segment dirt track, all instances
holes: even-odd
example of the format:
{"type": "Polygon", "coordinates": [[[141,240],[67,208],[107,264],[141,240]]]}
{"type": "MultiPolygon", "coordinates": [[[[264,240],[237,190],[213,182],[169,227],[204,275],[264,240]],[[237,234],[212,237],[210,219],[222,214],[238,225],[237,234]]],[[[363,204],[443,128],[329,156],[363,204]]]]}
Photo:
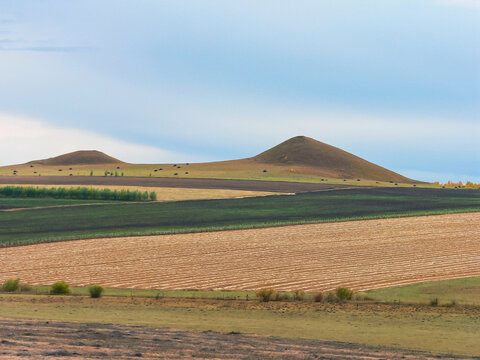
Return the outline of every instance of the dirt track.
{"type": "Polygon", "coordinates": [[[86,324],[50,321],[10,319],[0,319],[0,357],[4,360],[17,359],[21,357],[55,359],[131,359],[135,358],[150,359],[267,359],[352,359],[356,360],[379,359],[446,359],[450,357],[434,355],[430,356],[415,352],[366,347],[344,343],[256,336],[231,333],[179,331],[166,329],[157,329],[148,327],[102,324],[86,324]]]}
{"type": "Polygon", "coordinates": [[[69,184],[80,185],[105,185],[128,186],[155,187],[190,188],[207,189],[224,189],[237,190],[260,191],[290,193],[297,193],[324,190],[330,188],[343,188],[348,186],[329,184],[304,183],[275,181],[249,180],[213,179],[193,178],[130,177],[101,177],[79,176],[70,177],[64,176],[0,176],[0,184],[44,184],[65,185],[69,184]]]}
{"type": "Polygon", "coordinates": [[[253,289],[267,286],[282,290],[304,289],[309,291],[330,290],[342,285],[358,290],[425,281],[480,275],[480,213],[469,213],[434,216],[330,223],[220,232],[85,240],[32,245],[0,249],[0,280],[17,277],[30,284],[49,284],[62,279],[79,286],[97,283],[111,287],[132,288],[183,289],[253,289]]]}

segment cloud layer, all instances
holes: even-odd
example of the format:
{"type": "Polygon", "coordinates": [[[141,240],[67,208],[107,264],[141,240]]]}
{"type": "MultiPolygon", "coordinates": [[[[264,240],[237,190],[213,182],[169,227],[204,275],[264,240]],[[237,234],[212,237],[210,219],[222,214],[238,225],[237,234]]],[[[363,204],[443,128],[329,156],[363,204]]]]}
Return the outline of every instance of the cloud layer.
{"type": "Polygon", "coordinates": [[[191,161],[191,157],[159,148],[126,142],[89,131],[77,129],[56,127],[39,120],[4,113],[0,113],[0,165],[7,165],[26,162],[39,159],[47,158],[79,150],[98,150],[106,153],[123,161],[130,162],[157,163],[173,161],[191,161]]]}
{"type": "MultiPolygon", "coordinates": [[[[77,129],[100,141],[86,144],[99,149],[105,141],[128,144],[152,150],[154,157],[174,159],[179,153],[205,160],[227,159],[250,156],[292,136],[303,134],[345,149],[396,171],[406,170],[480,178],[479,146],[480,102],[480,13],[479,0],[376,0],[296,1],[278,0],[231,2],[208,0],[197,2],[181,0],[171,2],[116,0],[70,2],[55,0],[4,1],[0,10],[0,95],[0,112],[9,113],[13,122],[21,114],[43,122],[40,132],[47,128],[55,134],[62,129],[77,129]],[[170,150],[172,156],[155,152],[157,148],[170,150]]],[[[138,150],[135,161],[154,161],[147,150],[138,150]]],[[[64,151],[52,147],[49,151],[54,155],[64,151]]]]}

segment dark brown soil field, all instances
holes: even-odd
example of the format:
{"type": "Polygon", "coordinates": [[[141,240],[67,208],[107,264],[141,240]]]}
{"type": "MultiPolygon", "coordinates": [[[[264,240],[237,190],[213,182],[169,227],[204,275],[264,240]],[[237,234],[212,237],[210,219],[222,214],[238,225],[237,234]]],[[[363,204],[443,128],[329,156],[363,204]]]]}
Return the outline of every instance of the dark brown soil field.
{"type": "Polygon", "coordinates": [[[261,191],[288,193],[299,193],[325,190],[335,188],[346,188],[352,186],[347,186],[332,184],[322,184],[279,181],[247,180],[219,179],[192,178],[146,177],[116,177],[76,176],[72,177],[60,176],[0,176],[0,184],[24,184],[67,185],[101,185],[124,186],[161,187],[187,188],[210,189],[225,189],[238,190],[261,191]]]}
{"type": "MultiPolygon", "coordinates": [[[[0,318],[0,358],[4,360],[23,358],[48,359],[181,359],[336,359],[445,359],[452,358],[440,355],[425,355],[421,353],[360,346],[346,343],[258,336],[235,333],[222,333],[210,331],[196,332],[135,326],[104,324],[89,324],[66,322],[11,319],[0,318]]],[[[466,357],[455,357],[455,359],[471,359],[466,357]]]]}

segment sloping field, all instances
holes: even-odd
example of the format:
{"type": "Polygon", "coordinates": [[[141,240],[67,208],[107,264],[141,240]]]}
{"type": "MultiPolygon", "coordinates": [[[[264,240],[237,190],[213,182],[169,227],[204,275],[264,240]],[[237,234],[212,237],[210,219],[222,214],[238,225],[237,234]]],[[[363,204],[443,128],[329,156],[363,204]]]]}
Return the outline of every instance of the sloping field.
{"type": "Polygon", "coordinates": [[[0,249],[0,279],[17,278],[34,285],[49,284],[62,278],[76,286],[98,283],[110,287],[175,289],[253,289],[267,286],[282,290],[302,289],[310,291],[329,290],[343,285],[360,290],[418,282],[480,275],[480,213],[432,216],[304,225],[246,230],[156,236],[97,239],[41,244],[0,249]]]}
{"type": "Polygon", "coordinates": [[[124,190],[126,191],[155,192],[157,195],[157,201],[174,201],[193,200],[216,199],[238,198],[249,197],[273,195],[278,194],[273,192],[251,191],[241,190],[217,189],[206,189],[167,187],[153,187],[131,186],[123,186],[115,185],[111,186],[97,185],[54,185],[32,184],[12,184],[12,186],[47,188],[72,188],[85,187],[100,190],[107,189],[120,191],[124,190]]]}
{"type": "Polygon", "coordinates": [[[257,191],[287,193],[299,193],[315,191],[320,191],[333,188],[339,189],[352,187],[352,185],[345,185],[322,183],[303,183],[283,181],[247,180],[221,179],[182,178],[156,177],[111,177],[89,176],[76,176],[72,177],[64,176],[0,176],[0,184],[33,185],[39,184],[50,185],[81,185],[116,186],[162,187],[173,188],[217,189],[223,189],[249,191],[257,191]]]}

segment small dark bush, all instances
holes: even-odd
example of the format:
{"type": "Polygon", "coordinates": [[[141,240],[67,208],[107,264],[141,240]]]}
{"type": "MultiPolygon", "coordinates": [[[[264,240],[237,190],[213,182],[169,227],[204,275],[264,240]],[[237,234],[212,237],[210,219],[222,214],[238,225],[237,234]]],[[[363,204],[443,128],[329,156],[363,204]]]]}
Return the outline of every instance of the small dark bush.
{"type": "Polygon", "coordinates": [[[322,302],[323,298],[323,293],[318,293],[314,295],[314,301],[317,302],[322,302]]]}
{"type": "Polygon", "coordinates": [[[290,299],[289,295],[287,293],[283,293],[277,292],[274,299],[276,301],[289,301],[290,299]]]}
{"type": "Polygon", "coordinates": [[[347,288],[341,287],[339,288],[337,288],[336,293],[337,298],[341,301],[344,301],[351,300],[353,296],[353,291],[347,288]]]}
{"type": "Polygon", "coordinates": [[[435,299],[431,299],[430,302],[430,306],[436,307],[436,305],[437,307],[439,303],[438,298],[433,298],[435,299]]]}
{"type": "Polygon", "coordinates": [[[104,287],[100,285],[93,285],[88,288],[89,292],[91,298],[100,298],[102,295],[104,291],[104,287]]]}
{"type": "Polygon", "coordinates": [[[298,290],[294,292],[294,299],[297,301],[303,301],[305,296],[305,292],[302,290],[298,290]]]}
{"type": "Polygon", "coordinates": [[[330,292],[324,296],[324,301],[330,303],[334,303],[338,301],[338,299],[336,295],[334,293],[330,292]]]}
{"type": "Polygon", "coordinates": [[[69,294],[70,292],[70,288],[68,283],[64,281],[61,281],[54,283],[51,288],[50,293],[53,295],[69,294]]]}
{"type": "Polygon", "coordinates": [[[9,292],[14,292],[18,290],[19,289],[20,281],[19,279],[8,279],[3,283],[2,287],[2,291],[9,292]]]}
{"type": "Polygon", "coordinates": [[[274,289],[270,288],[262,288],[264,289],[260,289],[255,292],[256,296],[263,302],[268,302],[273,299],[276,294],[276,292],[274,289]]]}
{"type": "Polygon", "coordinates": [[[19,291],[22,292],[31,292],[33,289],[33,287],[27,284],[21,283],[20,282],[19,291]]]}

